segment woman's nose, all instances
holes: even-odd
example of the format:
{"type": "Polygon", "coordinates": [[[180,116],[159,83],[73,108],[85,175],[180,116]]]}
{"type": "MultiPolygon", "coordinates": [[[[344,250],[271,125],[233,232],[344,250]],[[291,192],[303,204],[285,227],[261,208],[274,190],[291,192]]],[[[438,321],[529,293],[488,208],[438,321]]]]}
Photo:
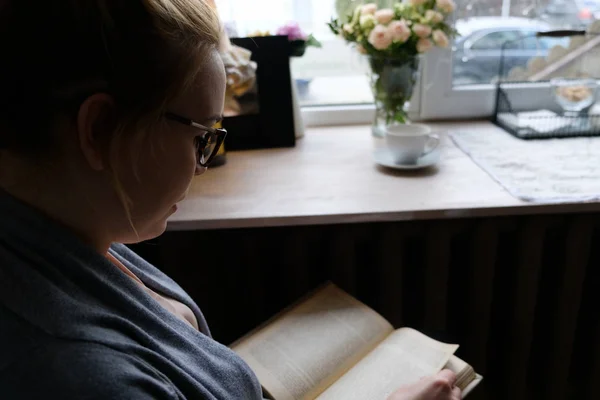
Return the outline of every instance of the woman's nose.
{"type": "Polygon", "coordinates": [[[203,174],[207,171],[207,167],[203,167],[197,164],[195,172],[195,176],[198,176],[203,174]]]}

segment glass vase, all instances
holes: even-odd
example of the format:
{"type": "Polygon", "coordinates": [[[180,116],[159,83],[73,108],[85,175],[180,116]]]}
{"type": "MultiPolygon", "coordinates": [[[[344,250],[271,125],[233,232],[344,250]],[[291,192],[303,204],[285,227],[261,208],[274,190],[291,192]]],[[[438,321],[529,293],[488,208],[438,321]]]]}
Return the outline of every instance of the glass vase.
{"type": "Polygon", "coordinates": [[[409,123],[408,112],[409,102],[412,96],[415,83],[418,76],[420,56],[395,57],[378,57],[372,56],[368,57],[370,69],[370,82],[376,108],[376,113],[372,128],[373,135],[377,137],[384,137],[386,126],[409,123]]]}

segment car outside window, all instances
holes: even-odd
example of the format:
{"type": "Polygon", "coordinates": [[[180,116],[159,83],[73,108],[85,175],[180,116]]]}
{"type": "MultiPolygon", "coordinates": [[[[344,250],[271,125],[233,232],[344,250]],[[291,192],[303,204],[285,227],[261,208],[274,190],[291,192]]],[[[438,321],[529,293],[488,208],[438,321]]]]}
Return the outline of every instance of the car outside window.
{"type": "Polygon", "coordinates": [[[503,45],[508,44],[507,48],[518,48],[520,43],[517,43],[520,37],[519,31],[498,31],[496,32],[492,32],[475,41],[471,47],[471,50],[492,50],[496,51],[502,48],[503,45]]]}

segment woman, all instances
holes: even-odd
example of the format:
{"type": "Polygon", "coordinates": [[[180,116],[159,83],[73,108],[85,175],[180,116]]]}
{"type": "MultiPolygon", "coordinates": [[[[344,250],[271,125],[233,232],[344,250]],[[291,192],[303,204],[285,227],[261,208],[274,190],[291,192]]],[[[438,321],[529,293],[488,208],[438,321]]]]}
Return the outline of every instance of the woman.
{"type": "MultiPolygon", "coordinates": [[[[0,1],[0,42],[3,55],[0,65],[0,389],[2,399],[261,399],[261,386],[248,366],[230,350],[211,339],[208,327],[198,307],[178,285],[119,243],[133,243],[159,236],[189,188],[193,176],[202,174],[224,137],[224,131],[211,129],[222,113],[225,83],[224,69],[218,51],[220,24],[213,10],[202,0],[62,0],[31,3],[23,0],[0,1]]],[[[458,399],[458,390],[452,390],[453,374],[447,371],[394,393],[396,399],[458,399]]]]}

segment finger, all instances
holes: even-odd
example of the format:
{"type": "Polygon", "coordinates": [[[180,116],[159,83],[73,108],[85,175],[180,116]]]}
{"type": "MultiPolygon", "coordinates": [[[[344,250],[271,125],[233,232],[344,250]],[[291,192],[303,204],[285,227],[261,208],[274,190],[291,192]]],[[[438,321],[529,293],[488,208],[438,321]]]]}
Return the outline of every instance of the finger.
{"type": "Polygon", "coordinates": [[[452,394],[452,400],[461,400],[462,398],[462,392],[460,388],[455,386],[453,389],[452,394]]]}
{"type": "Polygon", "coordinates": [[[453,387],[456,381],[456,374],[452,371],[448,369],[444,369],[437,374],[437,377],[440,378],[447,380],[447,381],[451,387],[453,387]]]}

